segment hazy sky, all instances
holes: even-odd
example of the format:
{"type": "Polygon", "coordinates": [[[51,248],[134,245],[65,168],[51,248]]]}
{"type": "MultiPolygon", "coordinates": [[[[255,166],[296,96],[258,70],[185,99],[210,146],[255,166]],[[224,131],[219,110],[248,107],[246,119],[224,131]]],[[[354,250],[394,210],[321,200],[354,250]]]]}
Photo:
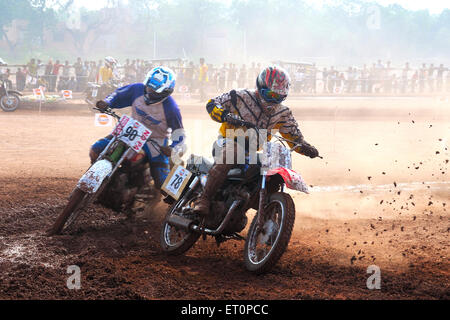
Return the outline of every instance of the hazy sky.
{"type": "MultiPolygon", "coordinates": [[[[432,13],[439,14],[442,10],[446,8],[450,9],[450,0],[371,0],[365,2],[376,2],[382,5],[386,5],[390,4],[397,3],[408,9],[415,10],[428,9],[432,13]]],[[[103,7],[107,2],[107,0],[75,0],[76,6],[83,6],[90,9],[98,9],[103,7]]],[[[315,6],[317,6],[325,2],[333,2],[333,0],[305,0],[315,6]]],[[[232,0],[221,0],[228,3],[232,0]]],[[[123,1],[126,2],[126,0],[123,1]]]]}

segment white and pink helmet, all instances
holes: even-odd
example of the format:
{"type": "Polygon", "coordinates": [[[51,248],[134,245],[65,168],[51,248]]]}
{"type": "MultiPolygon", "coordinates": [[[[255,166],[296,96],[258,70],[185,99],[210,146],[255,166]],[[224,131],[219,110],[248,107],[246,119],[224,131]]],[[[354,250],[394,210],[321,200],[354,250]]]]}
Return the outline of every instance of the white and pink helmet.
{"type": "Polygon", "coordinates": [[[289,75],[286,70],[278,66],[268,66],[260,72],[257,78],[256,83],[258,91],[260,95],[266,102],[270,103],[274,103],[278,104],[285,100],[289,92],[290,82],[291,81],[289,75]]]}

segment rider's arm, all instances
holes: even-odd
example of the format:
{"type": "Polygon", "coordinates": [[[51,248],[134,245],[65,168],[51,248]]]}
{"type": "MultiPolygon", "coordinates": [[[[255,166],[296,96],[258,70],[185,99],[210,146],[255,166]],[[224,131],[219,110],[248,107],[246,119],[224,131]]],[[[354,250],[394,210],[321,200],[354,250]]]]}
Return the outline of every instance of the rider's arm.
{"type": "Polygon", "coordinates": [[[136,99],[140,96],[144,89],[144,85],[139,83],[133,84],[122,87],[118,89],[114,92],[105,98],[104,101],[112,108],[124,108],[132,105],[135,99],[136,99]]]}
{"type": "Polygon", "coordinates": [[[207,102],[206,109],[208,113],[213,120],[217,122],[222,123],[226,121],[225,116],[233,111],[233,105],[231,101],[231,92],[229,93],[225,93],[215,98],[211,99],[207,102]]]}
{"type": "MultiPolygon", "coordinates": [[[[291,111],[289,110],[283,118],[279,121],[275,127],[275,129],[279,129],[281,136],[289,140],[297,142],[304,142],[304,137],[300,130],[297,122],[293,116],[291,111]]],[[[295,148],[295,152],[303,154],[301,148],[295,148]]],[[[288,145],[292,148],[294,147],[294,143],[288,142],[288,145]]]]}
{"type": "MultiPolygon", "coordinates": [[[[280,133],[284,138],[301,144],[301,146],[295,148],[295,151],[300,154],[307,156],[311,158],[314,158],[319,156],[318,150],[313,146],[306,142],[298,126],[298,124],[293,116],[291,111],[289,110],[284,117],[282,117],[275,128],[278,128],[280,133]]],[[[287,142],[292,149],[294,147],[294,143],[287,142]]]]}
{"type": "Polygon", "coordinates": [[[183,127],[182,117],[178,105],[172,97],[169,97],[163,101],[163,105],[167,123],[168,127],[172,129],[172,137],[171,135],[172,143],[170,146],[172,149],[178,145],[182,144],[185,139],[185,133],[183,127]]]}
{"type": "Polygon", "coordinates": [[[225,122],[225,116],[230,112],[222,105],[218,104],[215,100],[216,99],[210,99],[207,104],[206,107],[208,113],[213,120],[217,122],[221,123],[225,122]]]}

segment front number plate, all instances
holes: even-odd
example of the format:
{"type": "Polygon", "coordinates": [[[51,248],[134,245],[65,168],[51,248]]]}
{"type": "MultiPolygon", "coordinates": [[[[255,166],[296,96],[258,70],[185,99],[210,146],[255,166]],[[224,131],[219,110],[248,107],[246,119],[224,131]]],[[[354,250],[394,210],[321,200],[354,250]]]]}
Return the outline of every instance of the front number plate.
{"type": "Polygon", "coordinates": [[[179,198],[185,187],[189,181],[192,174],[189,170],[181,166],[175,166],[171,171],[167,177],[161,188],[165,192],[176,200],[179,198]]]}
{"type": "Polygon", "coordinates": [[[117,137],[122,141],[132,148],[135,152],[139,152],[142,149],[150,135],[151,135],[152,131],[148,129],[142,124],[138,121],[131,118],[126,115],[123,115],[116,126],[112,134],[117,137]]]}

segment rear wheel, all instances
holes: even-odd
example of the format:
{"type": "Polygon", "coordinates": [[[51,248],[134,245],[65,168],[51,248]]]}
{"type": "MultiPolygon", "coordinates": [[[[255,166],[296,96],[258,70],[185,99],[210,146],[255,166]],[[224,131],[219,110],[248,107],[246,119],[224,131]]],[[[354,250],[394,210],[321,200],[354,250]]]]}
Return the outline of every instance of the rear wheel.
{"type": "Polygon", "coordinates": [[[6,112],[10,112],[15,111],[18,107],[20,103],[20,99],[18,95],[14,93],[10,93],[7,95],[5,95],[0,98],[0,106],[2,110],[6,112]]]}
{"type": "Polygon", "coordinates": [[[65,229],[70,225],[71,225],[78,215],[81,210],[87,205],[90,194],[83,191],[77,187],[72,193],[66,206],[53,225],[47,232],[48,235],[53,235],[61,233],[65,229]]]}
{"type": "Polygon", "coordinates": [[[279,260],[286,249],[290,240],[295,218],[295,206],[293,200],[288,194],[282,193],[275,193],[270,196],[268,205],[264,208],[264,214],[262,224],[262,228],[258,227],[257,219],[258,215],[254,218],[249,229],[245,245],[244,256],[245,265],[248,270],[255,273],[262,273],[267,271],[273,267],[279,260]]]}
{"type": "Polygon", "coordinates": [[[178,215],[187,218],[192,218],[192,214],[188,214],[194,206],[194,201],[200,196],[196,193],[193,193],[187,201],[183,201],[183,197],[170,207],[165,220],[161,228],[160,241],[163,251],[170,255],[181,255],[192,247],[196,242],[200,236],[200,234],[196,232],[183,230],[170,225],[166,220],[172,215],[178,215]]]}

